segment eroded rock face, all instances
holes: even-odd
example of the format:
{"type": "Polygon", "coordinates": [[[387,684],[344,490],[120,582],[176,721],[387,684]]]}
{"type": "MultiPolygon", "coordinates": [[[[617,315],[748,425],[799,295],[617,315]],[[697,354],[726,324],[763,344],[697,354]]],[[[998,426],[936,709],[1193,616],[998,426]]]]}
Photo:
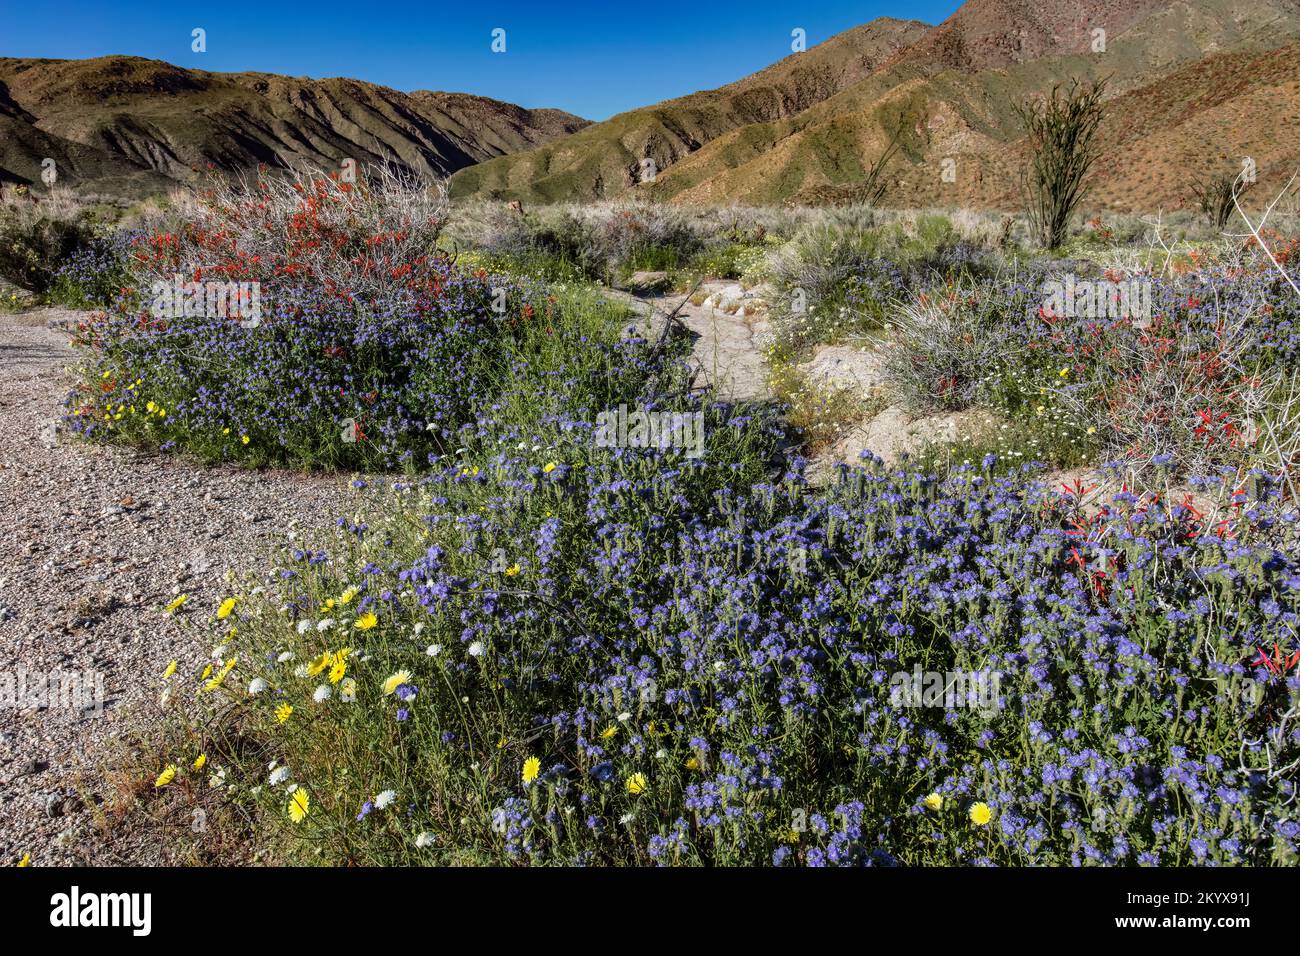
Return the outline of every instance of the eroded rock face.
{"type": "Polygon", "coordinates": [[[704,284],[700,290],[704,297],[697,303],[701,308],[745,317],[766,313],[767,304],[761,287],[747,289],[737,282],[710,282],[704,284]]]}

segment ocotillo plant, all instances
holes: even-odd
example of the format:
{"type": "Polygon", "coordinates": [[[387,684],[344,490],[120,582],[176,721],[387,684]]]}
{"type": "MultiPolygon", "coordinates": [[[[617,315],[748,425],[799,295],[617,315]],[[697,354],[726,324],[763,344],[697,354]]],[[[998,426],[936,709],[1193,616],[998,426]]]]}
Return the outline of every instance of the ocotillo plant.
{"type": "Polygon", "coordinates": [[[1088,189],[1087,175],[1099,152],[1096,133],[1104,114],[1104,79],[1083,84],[1076,80],[1065,90],[1057,84],[1045,98],[1024,100],[1013,107],[1024,125],[1032,152],[1032,161],[1024,176],[1028,215],[1032,227],[1046,248],[1057,248],[1065,240],[1070,218],[1081,203],[1088,189]]]}

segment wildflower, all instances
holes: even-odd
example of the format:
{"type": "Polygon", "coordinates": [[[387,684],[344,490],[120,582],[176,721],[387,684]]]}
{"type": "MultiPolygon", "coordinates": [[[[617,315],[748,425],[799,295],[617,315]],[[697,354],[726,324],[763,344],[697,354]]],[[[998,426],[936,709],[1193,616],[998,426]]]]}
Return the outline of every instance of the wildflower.
{"type": "Polygon", "coordinates": [[[164,613],[172,614],[181,607],[188,599],[188,594],[183,593],[179,595],[174,599],[164,608],[164,613]]]}
{"type": "Polygon", "coordinates": [[[943,804],[943,799],[941,795],[937,793],[932,793],[925,797],[924,802],[925,806],[931,810],[937,811],[941,809],[943,804]]]}
{"type": "Polygon", "coordinates": [[[244,445],[249,445],[250,439],[248,435],[245,434],[240,436],[240,442],[244,445]]]}
{"type": "Polygon", "coordinates": [[[307,675],[313,677],[319,674],[331,665],[333,659],[331,654],[327,651],[314,658],[309,664],[307,670],[307,675]]]}
{"type": "Polygon", "coordinates": [[[983,802],[977,802],[971,807],[969,815],[971,822],[978,826],[985,826],[990,822],[992,815],[991,811],[987,804],[983,802]]]}
{"type": "Polygon", "coordinates": [[[415,844],[419,848],[425,848],[434,844],[436,838],[432,833],[425,831],[416,836],[415,844]]]}
{"type": "Polygon", "coordinates": [[[633,774],[627,778],[625,786],[628,793],[635,795],[642,793],[647,789],[648,783],[646,778],[643,773],[638,772],[633,774]]]}
{"type": "Polygon", "coordinates": [[[290,774],[289,767],[281,765],[273,768],[268,779],[270,785],[277,786],[288,781],[290,774]]]}
{"type": "Polygon", "coordinates": [[[330,699],[332,692],[331,688],[327,685],[322,684],[316,688],[313,694],[313,701],[316,703],[322,703],[330,699]]]}
{"type": "Polygon", "coordinates": [[[30,853],[24,853],[23,855],[17,864],[18,867],[30,867],[31,861],[30,853]]]}
{"type": "Polygon", "coordinates": [[[475,657],[483,656],[484,648],[483,642],[475,641],[470,644],[468,648],[468,652],[470,656],[475,657]]]}
{"type": "Polygon", "coordinates": [[[360,630],[365,631],[374,628],[378,622],[377,616],[372,612],[367,611],[358,617],[354,623],[354,627],[360,630]]]}
{"type": "Polygon", "coordinates": [[[168,764],[157,778],[155,782],[155,788],[160,788],[165,786],[172,782],[177,773],[176,765],[168,764]]]}
{"type": "Polygon", "coordinates": [[[557,463],[553,462],[549,462],[542,469],[544,473],[549,474],[557,468],[557,463]]]}
{"type": "Polygon", "coordinates": [[[306,817],[310,806],[310,799],[307,791],[299,787],[291,796],[288,805],[288,814],[293,823],[299,823],[306,817]]]}
{"type": "Polygon", "coordinates": [[[513,577],[518,575],[521,570],[519,564],[513,564],[504,571],[506,577],[513,577]]]}
{"type": "Polygon", "coordinates": [[[375,797],[374,802],[376,808],[383,810],[392,804],[396,797],[396,791],[388,789],[381,792],[375,797]]]}
{"type": "Polygon", "coordinates": [[[289,718],[293,711],[292,705],[286,703],[282,703],[275,709],[275,715],[278,723],[284,724],[289,718]]]}
{"type": "Polygon", "coordinates": [[[267,690],[270,687],[267,681],[259,677],[250,682],[247,693],[251,696],[255,696],[267,690]]]}
{"type": "Polygon", "coordinates": [[[701,764],[699,758],[692,756],[686,760],[685,765],[687,769],[694,770],[700,769],[701,764]]]}
{"type": "Polygon", "coordinates": [[[224,600],[219,607],[216,616],[218,620],[223,620],[229,617],[239,601],[239,597],[231,597],[224,600]]]}
{"type": "Polygon", "coordinates": [[[346,669],[346,660],[337,659],[331,667],[328,679],[331,684],[336,684],[345,677],[346,669]]]}
{"type": "Polygon", "coordinates": [[[611,739],[613,737],[617,734],[617,726],[611,725],[601,732],[600,737],[605,740],[611,739]]]}
{"type": "Polygon", "coordinates": [[[384,682],[382,686],[383,695],[392,695],[400,686],[409,682],[411,678],[410,672],[405,670],[400,670],[389,676],[384,682]]]}
{"type": "Polygon", "coordinates": [[[205,765],[207,761],[206,754],[201,754],[193,761],[192,768],[195,770],[201,770],[205,765]]]}
{"type": "Polygon", "coordinates": [[[350,703],[355,700],[357,687],[355,679],[349,677],[344,679],[339,686],[339,699],[345,703],[350,703]]]}
{"type": "Polygon", "coordinates": [[[354,599],[358,592],[358,590],[354,587],[349,587],[338,597],[338,604],[342,605],[346,605],[354,599]]]}
{"type": "Polygon", "coordinates": [[[166,680],[175,674],[179,663],[175,660],[172,660],[165,669],[162,675],[162,679],[166,680]]]}
{"type": "Polygon", "coordinates": [[[530,757],[524,762],[522,775],[522,779],[525,784],[531,783],[538,777],[540,770],[540,760],[535,757],[530,757]]]}

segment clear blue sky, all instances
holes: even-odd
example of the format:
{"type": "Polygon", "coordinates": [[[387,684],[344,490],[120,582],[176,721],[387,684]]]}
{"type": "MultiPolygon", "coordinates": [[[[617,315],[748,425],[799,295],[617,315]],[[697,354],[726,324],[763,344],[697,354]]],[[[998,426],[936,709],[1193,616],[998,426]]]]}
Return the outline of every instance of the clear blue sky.
{"type": "Polygon", "coordinates": [[[0,0],[0,56],[78,58],[120,53],[161,59],[183,66],[216,71],[255,70],[316,77],[351,76],[404,90],[437,89],[477,93],[532,107],[553,105],[596,120],[659,100],[725,84],[789,55],[792,29],[804,28],[810,47],[836,33],[883,15],[937,23],[957,9],[960,0],[826,0],[812,4],[755,0],[545,0],[505,3],[470,0],[362,0],[279,3],[172,2],[93,3],[82,0],[0,0]],[[206,29],[207,53],[191,51],[191,29],[206,29]],[[492,29],[506,30],[506,53],[491,53],[492,29]]]}

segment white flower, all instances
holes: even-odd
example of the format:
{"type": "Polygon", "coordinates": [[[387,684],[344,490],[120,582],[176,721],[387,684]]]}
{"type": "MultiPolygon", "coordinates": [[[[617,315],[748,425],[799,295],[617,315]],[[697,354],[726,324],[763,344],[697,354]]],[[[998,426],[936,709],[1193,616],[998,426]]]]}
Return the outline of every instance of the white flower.
{"type": "Polygon", "coordinates": [[[312,627],[311,620],[305,619],[298,622],[296,629],[299,636],[303,635],[312,627]]]}
{"type": "Polygon", "coordinates": [[[629,720],[631,716],[630,712],[623,712],[617,715],[617,720],[620,722],[625,722],[629,720]]]}
{"type": "Polygon", "coordinates": [[[293,652],[285,651],[280,654],[277,659],[277,663],[286,663],[294,659],[295,656],[293,652]]]}
{"type": "Polygon", "coordinates": [[[335,623],[334,619],[326,618],[316,623],[316,628],[318,632],[324,632],[330,629],[335,623]]]}
{"type": "Polygon", "coordinates": [[[468,650],[469,655],[473,657],[480,657],[484,652],[484,648],[483,643],[479,641],[475,641],[469,645],[468,650]]]}
{"type": "Polygon", "coordinates": [[[248,686],[248,695],[255,696],[267,690],[270,687],[267,681],[259,677],[252,680],[248,686]]]}
{"type": "Polygon", "coordinates": [[[313,701],[316,703],[322,703],[330,699],[332,695],[332,689],[327,684],[322,684],[316,688],[313,694],[313,701]]]}
{"type": "Polygon", "coordinates": [[[417,636],[421,633],[424,628],[424,622],[417,622],[414,626],[413,633],[417,636]]]}
{"type": "Polygon", "coordinates": [[[420,848],[431,846],[435,843],[436,838],[431,832],[425,831],[419,834],[415,840],[415,845],[420,848]]]}
{"type": "Polygon", "coordinates": [[[655,752],[655,757],[661,760],[667,758],[667,753],[665,749],[661,748],[655,752]]]}
{"type": "Polygon", "coordinates": [[[619,823],[622,825],[626,825],[632,822],[635,818],[634,814],[630,813],[622,815],[619,819],[619,823]]]}
{"type": "Polygon", "coordinates": [[[300,664],[293,672],[295,677],[306,679],[309,675],[309,668],[307,664],[300,664]]]}
{"type": "Polygon", "coordinates": [[[440,644],[431,644],[426,649],[426,654],[431,657],[435,657],[441,652],[442,648],[440,644]]]}
{"type": "Polygon", "coordinates": [[[274,769],[269,776],[269,781],[270,785],[275,786],[287,781],[290,774],[288,766],[281,766],[274,769]]]}
{"type": "Polygon", "coordinates": [[[396,797],[396,791],[388,789],[379,793],[375,798],[374,802],[377,809],[383,810],[392,804],[396,797]]]}

